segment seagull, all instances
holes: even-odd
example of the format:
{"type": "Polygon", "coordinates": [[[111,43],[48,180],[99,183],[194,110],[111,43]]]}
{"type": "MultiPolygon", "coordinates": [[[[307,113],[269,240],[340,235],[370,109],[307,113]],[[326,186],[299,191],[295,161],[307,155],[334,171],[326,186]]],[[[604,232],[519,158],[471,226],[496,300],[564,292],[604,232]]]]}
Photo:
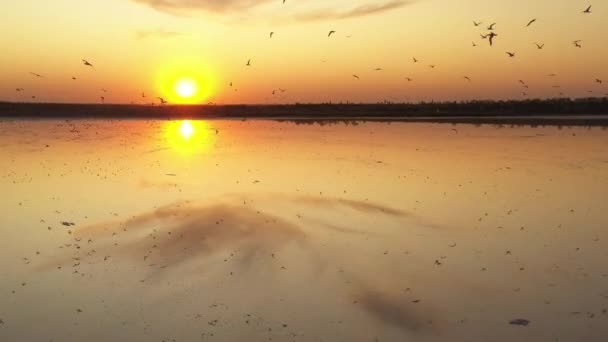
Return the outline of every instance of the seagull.
{"type": "Polygon", "coordinates": [[[472,46],[474,47],[478,47],[477,46],[475,42],[472,42],[472,46]]]}
{"type": "Polygon", "coordinates": [[[477,22],[473,21],[474,26],[477,27],[481,25],[483,23],[481,22],[477,22]]]}
{"type": "Polygon", "coordinates": [[[529,88],[528,85],[522,80],[517,81],[521,84],[522,84],[523,87],[528,88],[529,88]]]}
{"type": "Polygon", "coordinates": [[[535,43],[535,44],[539,50],[543,49],[545,45],[544,42],[541,46],[541,44],[535,43]]]}
{"type": "Polygon", "coordinates": [[[246,64],[246,66],[251,66],[251,59],[249,59],[246,64]]]}
{"type": "Polygon", "coordinates": [[[414,56],[413,59],[413,63],[418,63],[418,61],[414,56]]]}
{"type": "Polygon", "coordinates": [[[595,82],[599,84],[602,84],[604,82],[600,79],[596,79],[595,82]]]}
{"type": "Polygon", "coordinates": [[[592,8],[591,4],[587,9],[582,12],[584,14],[591,14],[592,12],[591,10],[592,8]]]}
{"type": "Polygon", "coordinates": [[[487,29],[490,31],[494,30],[494,25],[495,27],[496,23],[492,23],[487,29]]]}
{"type": "Polygon", "coordinates": [[[329,31],[328,36],[329,37],[330,37],[337,32],[335,31],[331,30],[333,31],[329,31]]]}
{"type": "Polygon", "coordinates": [[[274,34],[274,32],[270,32],[269,37],[270,38],[272,38],[274,34]]]}
{"type": "Polygon", "coordinates": [[[375,68],[374,71],[381,71],[384,69],[380,68],[375,68]]]}
{"type": "Polygon", "coordinates": [[[468,81],[468,82],[472,82],[471,81],[470,77],[466,76],[464,76],[464,79],[468,81]]]}
{"type": "Polygon", "coordinates": [[[409,82],[412,82],[414,80],[412,78],[408,77],[404,78],[409,82]]]}
{"type": "Polygon", "coordinates": [[[582,45],[580,44],[581,40],[577,40],[573,41],[574,46],[578,48],[582,48],[582,45]]]}
{"type": "Polygon", "coordinates": [[[430,67],[428,68],[434,69],[436,66],[432,64],[428,66],[430,67]]]}
{"type": "Polygon", "coordinates": [[[357,75],[355,74],[351,75],[358,80],[361,78],[357,75]]]}
{"type": "Polygon", "coordinates": [[[166,104],[167,102],[164,98],[160,97],[157,97],[157,99],[159,99],[161,105],[166,104]]]}
{"type": "Polygon", "coordinates": [[[558,75],[554,73],[553,73],[546,76],[551,77],[555,77],[558,75]]]}
{"type": "Polygon", "coordinates": [[[21,92],[25,90],[22,88],[16,88],[16,91],[19,92],[21,92]]]}
{"type": "Polygon", "coordinates": [[[73,80],[77,80],[77,78],[73,76],[72,79],[73,80]]]}
{"type": "Polygon", "coordinates": [[[507,55],[512,58],[515,57],[515,53],[511,52],[506,52],[507,55]]]}
{"type": "Polygon", "coordinates": [[[88,66],[94,69],[95,69],[93,65],[86,60],[84,59],[82,59],[83,64],[86,66],[88,66]]]}
{"type": "Polygon", "coordinates": [[[109,92],[104,88],[102,88],[101,91],[105,93],[109,92]]]}
{"type": "Polygon", "coordinates": [[[488,33],[490,34],[484,35],[480,34],[481,38],[484,39],[489,39],[490,45],[491,47],[493,44],[493,39],[498,35],[493,32],[488,33]]]}
{"type": "Polygon", "coordinates": [[[531,20],[530,20],[526,26],[527,27],[531,26],[531,25],[537,21],[537,19],[535,18],[531,20]]]}
{"type": "Polygon", "coordinates": [[[146,98],[146,96],[144,92],[142,92],[141,95],[142,98],[146,98]]]}
{"type": "Polygon", "coordinates": [[[30,74],[38,78],[43,78],[45,77],[41,75],[36,73],[30,72],[30,74]]]}

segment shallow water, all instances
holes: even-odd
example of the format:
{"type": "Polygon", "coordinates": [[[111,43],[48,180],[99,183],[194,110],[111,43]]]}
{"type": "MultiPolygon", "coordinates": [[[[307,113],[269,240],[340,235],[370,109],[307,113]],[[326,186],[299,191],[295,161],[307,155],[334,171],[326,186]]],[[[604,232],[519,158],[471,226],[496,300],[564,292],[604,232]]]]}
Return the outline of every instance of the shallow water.
{"type": "Polygon", "coordinates": [[[356,125],[300,125],[270,121],[3,121],[0,125],[0,341],[544,341],[606,341],[608,331],[608,131],[597,128],[546,128],[396,123],[360,123],[356,125]],[[509,324],[514,319],[527,319],[527,326],[509,324]]]}

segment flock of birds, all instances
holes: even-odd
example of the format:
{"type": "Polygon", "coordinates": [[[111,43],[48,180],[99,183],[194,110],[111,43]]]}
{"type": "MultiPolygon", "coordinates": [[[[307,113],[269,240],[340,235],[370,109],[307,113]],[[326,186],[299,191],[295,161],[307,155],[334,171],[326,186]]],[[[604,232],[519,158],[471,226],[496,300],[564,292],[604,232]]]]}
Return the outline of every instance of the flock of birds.
{"type": "MultiPolygon", "coordinates": [[[[480,39],[487,40],[490,46],[495,46],[493,45],[499,34],[495,32],[497,23],[493,22],[486,27],[487,33],[480,33],[480,39]]],[[[527,90],[529,87],[525,81],[521,80],[518,81],[526,90],[521,92],[522,96],[528,96],[527,90]]],[[[280,88],[272,90],[272,97],[278,94],[286,93],[285,89],[280,88]]],[[[85,66],[95,70],[94,65],[85,59],[82,59],[82,64],[85,66]]],[[[156,96],[155,99],[162,105],[169,103],[164,97],[156,96]]],[[[592,14],[592,6],[590,5],[580,13],[587,15],[592,14]]],[[[582,40],[574,40],[572,43],[575,48],[582,48],[582,40]]],[[[528,28],[537,22],[537,18],[533,18],[526,23],[525,27],[528,28]]],[[[512,51],[506,51],[507,58],[516,58],[516,52],[512,51]]],[[[536,42],[534,44],[538,50],[543,50],[546,44],[536,42]]],[[[37,78],[45,78],[40,73],[30,72],[30,75],[37,78]]],[[[331,38],[338,32],[334,30],[330,30],[327,35],[327,38],[331,38]]],[[[253,67],[253,59],[248,59],[244,66],[249,67],[253,67]]],[[[480,27],[484,23],[480,21],[473,21],[474,27],[480,27]]],[[[595,83],[602,85],[604,81],[600,78],[595,78],[595,83]]],[[[466,74],[463,79],[468,82],[472,82],[472,78],[466,74]]],[[[421,61],[415,57],[412,57],[412,61],[415,65],[421,61]]],[[[357,80],[362,80],[359,74],[353,74],[352,77],[357,80]]],[[[145,92],[141,92],[141,97],[144,102],[147,97],[145,92]]],[[[276,34],[272,30],[269,34],[269,39],[272,39],[276,34]]],[[[408,76],[404,78],[409,82],[413,82],[414,78],[408,76]]],[[[105,103],[106,99],[104,95],[100,96],[101,103],[105,103]]],[[[436,64],[429,64],[428,66],[431,70],[436,68],[436,64]]],[[[16,92],[25,92],[25,88],[16,88],[16,92]]],[[[552,88],[556,89],[560,89],[561,85],[553,85],[552,88]]],[[[238,89],[233,88],[233,81],[228,84],[236,92],[238,89]]],[[[477,43],[473,41],[471,46],[478,47],[477,43]]],[[[382,71],[384,68],[375,68],[374,71],[382,71]]],[[[564,92],[560,91],[558,96],[564,96],[564,92]]],[[[550,74],[549,77],[553,77],[558,76],[555,74],[550,74]]],[[[102,88],[101,91],[106,94],[107,90],[102,88]]],[[[34,101],[37,97],[33,95],[31,97],[34,101]]],[[[593,90],[587,90],[590,94],[594,92],[593,90]]],[[[282,4],[286,4],[286,0],[282,0],[282,4]]],[[[78,80],[73,75],[72,80],[78,80]]],[[[608,97],[608,93],[603,95],[608,97]]],[[[352,37],[349,34],[348,38],[352,37]]],[[[211,101],[209,104],[213,104],[211,101]]]]}

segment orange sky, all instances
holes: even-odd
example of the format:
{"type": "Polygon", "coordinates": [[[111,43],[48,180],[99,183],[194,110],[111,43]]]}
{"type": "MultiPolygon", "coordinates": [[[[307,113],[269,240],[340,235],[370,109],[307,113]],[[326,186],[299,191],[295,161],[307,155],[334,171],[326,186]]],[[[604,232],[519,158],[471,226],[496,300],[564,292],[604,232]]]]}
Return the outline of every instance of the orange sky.
{"type": "Polygon", "coordinates": [[[0,3],[0,41],[3,51],[0,55],[0,100],[16,101],[100,103],[102,95],[107,103],[158,103],[161,96],[171,103],[275,103],[341,101],[357,102],[524,98],[523,91],[528,97],[579,96],[603,96],[608,93],[608,44],[608,5],[598,1],[561,0],[513,1],[485,0],[423,0],[413,1],[387,0],[337,1],[254,0],[56,0],[23,0],[0,3]],[[176,84],[181,82],[197,85],[193,97],[186,98],[176,94],[176,84]],[[498,36],[493,47],[479,37],[493,21],[498,36]],[[94,64],[94,69],[83,65],[82,58],[94,64]],[[582,49],[572,45],[573,40],[581,40],[582,49]],[[582,13],[589,5],[593,5],[591,14],[582,13]],[[516,52],[515,58],[508,58],[506,51],[516,52]],[[538,20],[529,27],[525,26],[533,17],[538,20]],[[484,22],[478,27],[473,26],[473,20],[484,22]],[[535,46],[535,41],[544,45],[542,51],[535,46]],[[530,88],[517,83],[521,78],[530,88]],[[596,79],[606,80],[606,85],[597,83],[596,79]],[[41,74],[43,78],[34,77],[30,72],[41,74]],[[328,38],[330,29],[337,32],[328,38]]]}

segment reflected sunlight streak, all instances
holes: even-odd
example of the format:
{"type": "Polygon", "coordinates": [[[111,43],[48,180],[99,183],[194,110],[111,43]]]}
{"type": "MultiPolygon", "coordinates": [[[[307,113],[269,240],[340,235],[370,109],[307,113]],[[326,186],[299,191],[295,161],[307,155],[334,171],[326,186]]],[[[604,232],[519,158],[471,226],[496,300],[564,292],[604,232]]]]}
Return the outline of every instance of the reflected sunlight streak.
{"type": "Polygon", "coordinates": [[[167,143],[175,150],[179,153],[185,155],[191,155],[197,153],[203,153],[208,151],[213,147],[216,138],[215,134],[212,134],[212,129],[207,121],[199,121],[183,120],[181,121],[171,121],[167,123],[165,129],[164,128],[167,143]]]}

